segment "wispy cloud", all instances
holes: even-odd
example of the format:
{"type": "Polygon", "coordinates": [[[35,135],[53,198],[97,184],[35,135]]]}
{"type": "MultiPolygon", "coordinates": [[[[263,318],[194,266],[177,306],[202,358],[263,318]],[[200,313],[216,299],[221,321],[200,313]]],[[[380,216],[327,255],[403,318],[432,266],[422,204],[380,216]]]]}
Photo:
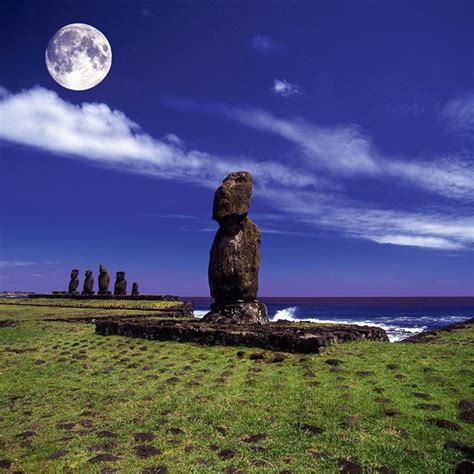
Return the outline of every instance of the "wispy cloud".
{"type": "Polygon", "coordinates": [[[257,35],[251,39],[249,43],[252,48],[259,53],[264,54],[273,54],[282,51],[284,48],[282,44],[268,36],[264,35],[257,35]]]}
{"type": "Polygon", "coordinates": [[[416,187],[451,198],[473,201],[474,197],[474,178],[473,157],[455,153],[450,155],[409,158],[391,157],[379,151],[373,143],[371,138],[356,124],[343,124],[331,127],[326,127],[310,123],[300,118],[282,118],[260,109],[244,109],[216,103],[201,104],[191,101],[166,100],[168,104],[193,111],[199,110],[217,114],[236,121],[245,126],[276,135],[295,145],[299,151],[299,156],[305,160],[305,166],[312,168],[316,171],[327,170],[336,178],[366,176],[387,181],[396,179],[416,187]]]}
{"type": "MultiPolygon", "coordinates": [[[[244,110],[220,104],[202,105],[188,101],[183,108],[211,111],[249,127],[279,136],[297,148],[297,166],[285,164],[275,160],[259,161],[243,156],[217,156],[201,150],[188,150],[182,140],[172,133],[161,139],[156,139],[142,131],[138,125],[124,114],[102,103],[71,104],[47,89],[37,87],[15,94],[6,94],[0,101],[0,139],[10,142],[103,165],[126,172],[139,173],[159,179],[172,179],[214,188],[228,172],[243,169],[252,171],[255,181],[255,195],[295,224],[292,228],[262,224],[265,232],[311,234],[316,229],[385,244],[406,245],[449,250],[471,248],[474,240],[474,222],[469,212],[450,204],[435,210],[417,207],[416,212],[397,209],[384,209],[367,202],[359,202],[344,193],[344,188],[337,188],[341,179],[372,178],[385,188],[395,179],[414,184],[421,189],[439,193],[451,198],[465,199],[474,186],[471,171],[460,157],[455,163],[446,159],[419,160],[393,159],[385,156],[376,149],[371,140],[359,127],[352,125],[333,127],[316,126],[301,119],[283,119],[261,110],[244,110]]],[[[12,266],[12,262],[0,261],[0,267],[12,266]]],[[[183,214],[179,218],[193,220],[183,214]]]]}
{"type": "Polygon", "coordinates": [[[474,138],[474,92],[470,92],[452,99],[444,106],[439,115],[440,119],[445,122],[447,131],[465,137],[474,138]]]}
{"type": "Polygon", "coordinates": [[[29,261],[24,261],[18,260],[20,261],[8,260],[0,260],[0,268],[22,267],[34,266],[39,264],[39,262],[29,261]]]}
{"type": "Polygon", "coordinates": [[[284,79],[274,79],[274,84],[273,82],[272,90],[275,94],[285,98],[290,98],[294,96],[302,95],[302,89],[298,86],[289,82],[284,79]]]}

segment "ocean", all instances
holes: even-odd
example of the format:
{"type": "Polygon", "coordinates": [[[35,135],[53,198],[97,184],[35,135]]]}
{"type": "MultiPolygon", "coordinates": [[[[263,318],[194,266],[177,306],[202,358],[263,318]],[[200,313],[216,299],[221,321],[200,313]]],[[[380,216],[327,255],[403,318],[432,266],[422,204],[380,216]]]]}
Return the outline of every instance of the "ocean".
{"type": "MultiPolygon", "coordinates": [[[[270,320],[300,321],[304,320],[321,323],[325,322],[377,326],[385,329],[391,342],[401,340],[425,330],[434,329],[474,317],[474,297],[330,297],[287,297],[281,298],[260,298],[268,307],[270,320]]],[[[194,303],[196,317],[202,317],[209,309],[212,299],[200,297],[189,297],[194,303]]]]}

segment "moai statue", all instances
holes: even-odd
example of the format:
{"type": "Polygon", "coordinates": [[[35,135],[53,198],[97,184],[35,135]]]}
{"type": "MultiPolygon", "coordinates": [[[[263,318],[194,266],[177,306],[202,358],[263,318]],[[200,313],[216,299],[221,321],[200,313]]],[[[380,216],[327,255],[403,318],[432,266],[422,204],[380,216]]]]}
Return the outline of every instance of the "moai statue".
{"type": "Polygon", "coordinates": [[[79,285],[79,277],[78,279],[79,274],[79,270],[74,268],[71,272],[70,276],[70,280],[68,288],[68,294],[79,294],[78,290],[77,289],[79,285]]]}
{"type": "Polygon", "coordinates": [[[125,272],[119,270],[116,274],[116,279],[114,287],[114,295],[117,296],[123,296],[127,294],[127,282],[125,279],[125,272]]]}
{"type": "Polygon", "coordinates": [[[85,279],[84,281],[82,295],[94,295],[95,292],[93,291],[94,281],[93,272],[90,270],[86,270],[85,275],[85,279]]]}
{"type": "Polygon", "coordinates": [[[110,278],[109,274],[106,269],[103,265],[100,265],[99,270],[98,284],[99,286],[98,294],[101,295],[109,295],[112,293],[108,290],[110,282],[110,278]]]}
{"type": "Polygon", "coordinates": [[[135,281],[132,285],[131,295],[134,296],[139,296],[139,284],[136,282],[135,281]]]}
{"type": "Polygon", "coordinates": [[[266,324],[268,320],[268,313],[266,305],[257,301],[258,281],[258,275],[260,264],[260,252],[261,234],[256,224],[247,217],[252,193],[252,175],[247,172],[234,172],[227,176],[215,194],[213,208],[213,220],[217,221],[219,225],[210,253],[209,269],[208,273],[211,296],[216,300],[211,306],[211,311],[204,317],[205,321],[213,322],[239,324],[266,324]]]}

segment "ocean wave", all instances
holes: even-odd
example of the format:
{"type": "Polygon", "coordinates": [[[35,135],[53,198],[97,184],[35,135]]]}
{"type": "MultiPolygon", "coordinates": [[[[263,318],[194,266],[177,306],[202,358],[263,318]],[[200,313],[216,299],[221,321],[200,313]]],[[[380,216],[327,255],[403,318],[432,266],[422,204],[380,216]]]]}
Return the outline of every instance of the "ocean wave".
{"type": "Polygon", "coordinates": [[[372,326],[379,327],[385,330],[390,341],[391,342],[397,342],[427,329],[427,326],[409,327],[383,323],[378,321],[368,320],[359,321],[351,320],[337,319],[305,318],[307,317],[301,318],[296,317],[297,307],[294,306],[283,309],[277,311],[271,321],[281,321],[283,320],[295,322],[301,322],[305,321],[322,324],[343,324],[363,326],[372,326]]]}
{"type": "Polygon", "coordinates": [[[209,311],[210,310],[194,310],[193,313],[195,318],[199,318],[200,319],[204,317],[209,311]]]}

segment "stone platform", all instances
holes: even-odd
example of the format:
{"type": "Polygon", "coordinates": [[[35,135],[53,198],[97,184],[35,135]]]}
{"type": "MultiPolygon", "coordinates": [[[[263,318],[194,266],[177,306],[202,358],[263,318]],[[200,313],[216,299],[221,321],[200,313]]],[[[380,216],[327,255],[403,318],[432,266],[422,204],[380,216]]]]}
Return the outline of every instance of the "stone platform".
{"type": "Polygon", "coordinates": [[[92,295],[72,294],[65,292],[56,291],[48,294],[33,293],[26,295],[31,299],[39,298],[56,299],[67,299],[90,300],[130,300],[134,301],[138,300],[159,301],[182,301],[180,297],[171,295],[151,295],[147,294],[135,296],[129,295],[116,295],[110,294],[106,295],[96,294],[92,295]]]}
{"type": "Polygon", "coordinates": [[[308,323],[272,322],[265,325],[250,325],[212,324],[200,321],[140,320],[131,318],[126,320],[106,319],[96,321],[96,334],[105,336],[112,335],[118,335],[155,340],[171,340],[181,342],[191,342],[207,345],[246,346],[285,352],[302,353],[318,353],[326,346],[338,343],[359,340],[374,340],[388,342],[389,340],[384,330],[377,327],[345,325],[321,325],[308,323]]]}

